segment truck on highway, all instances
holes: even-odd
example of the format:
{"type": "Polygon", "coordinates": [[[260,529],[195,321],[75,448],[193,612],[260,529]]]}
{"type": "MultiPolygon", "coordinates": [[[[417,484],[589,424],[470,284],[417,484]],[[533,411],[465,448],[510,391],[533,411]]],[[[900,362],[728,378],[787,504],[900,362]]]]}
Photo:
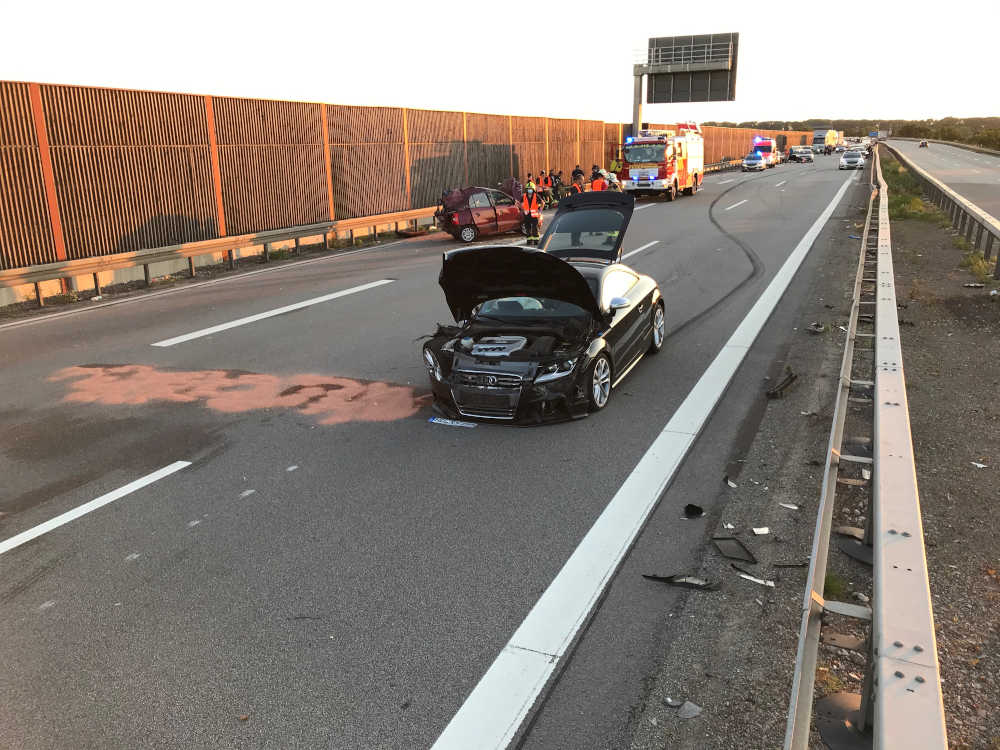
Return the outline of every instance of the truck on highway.
{"type": "Polygon", "coordinates": [[[662,194],[670,201],[674,200],[682,190],[686,195],[693,195],[699,188],[704,176],[704,140],[699,126],[695,123],[677,123],[675,130],[640,130],[636,136],[626,137],[622,150],[622,164],[618,177],[623,191],[631,193],[637,197],[643,194],[662,194]]]}
{"type": "Polygon", "coordinates": [[[832,129],[823,128],[814,130],[812,142],[812,148],[815,153],[825,153],[829,149],[830,153],[835,148],[839,140],[839,135],[838,131],[832,129]]]}

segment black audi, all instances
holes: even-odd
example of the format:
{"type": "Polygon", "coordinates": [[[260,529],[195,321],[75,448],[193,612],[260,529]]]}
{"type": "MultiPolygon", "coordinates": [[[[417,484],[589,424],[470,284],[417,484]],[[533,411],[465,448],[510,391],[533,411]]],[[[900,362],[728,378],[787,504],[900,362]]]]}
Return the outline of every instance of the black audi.
{"type": "Polygon", "coordinates": [[[498,246],[459,249],[444,253],[439,281],[457,325],[443,325],[422,347],[437,410],[449,417],[529,423],[581,417],[606,407],[614,388],[645,354],[659,352],[665,339],[665,307],[656,281],[620,263],[622,241],[635,204],[632,195],[612,192],[580,193],[563,200],[537,248],[498,246]]]}

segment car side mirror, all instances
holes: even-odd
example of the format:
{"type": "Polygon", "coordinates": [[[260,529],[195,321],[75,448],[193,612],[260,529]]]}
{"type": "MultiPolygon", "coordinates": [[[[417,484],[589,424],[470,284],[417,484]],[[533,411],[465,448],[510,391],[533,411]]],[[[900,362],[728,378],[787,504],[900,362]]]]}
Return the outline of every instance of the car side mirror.
{"type": "Polygon", "coordinates": [[[617,310],[628,307],[630,303],[627,298],[621,297],[613,297],[610,301],[609,305],[609,309],[612,313],[617,310]]]}

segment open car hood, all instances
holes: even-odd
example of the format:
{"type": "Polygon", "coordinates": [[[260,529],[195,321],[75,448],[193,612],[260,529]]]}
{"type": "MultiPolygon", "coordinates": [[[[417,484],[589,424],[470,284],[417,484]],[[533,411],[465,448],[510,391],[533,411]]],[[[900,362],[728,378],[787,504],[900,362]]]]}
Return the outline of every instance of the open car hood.
{"type": "Polygon", "coordinates": [[[553,255],[530,248],[515,246],[495,246],[458,249],[444,253],[439,280],[450,309],[456,321],[469,320],[475,307],[485,301],[511,296],[529,296],[544,297],[574,304],[596,317],[601,316],[597,302],[585,278],[573,266],[553,255]]]}
{"type": "Polygon", "coordinates": [[[580,259],[606,263],[619,262],[624,235],[634,208],[634,197],[630,194],[611,191],[600,191],[575,194],[560,200],[557,211],[539,244],[540,249],[550,255],[565,259],[580,259]]]}

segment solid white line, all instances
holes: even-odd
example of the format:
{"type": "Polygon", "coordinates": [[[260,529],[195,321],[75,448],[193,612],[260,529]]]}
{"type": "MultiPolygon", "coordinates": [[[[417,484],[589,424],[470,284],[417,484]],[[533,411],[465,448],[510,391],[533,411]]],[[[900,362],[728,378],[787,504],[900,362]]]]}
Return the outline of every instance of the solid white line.
{"type": "Polygon", "coordinates": [[[688,451],[724,393],[736,371],[850,184],[848,178],[802,239],[642,458],[437,740],[432,750],[502,749],[512,740],[558,663],[570,647],[688,451]]]}
{"type": "Polygon", "coordinates": [[[743,204],[748,202],[748,199],[744,199],[730,206],[725,209],[726,211],[731,210],[743,204]]]}
{"type": "Polygon", "coordinates": [[[632,210],[637,211],[656,205],[657,204],[652,203],[649,203],[638,206],[637,206],[632,210]]]}
{"type": "Polygon", "coordinates": [[[177,471],[190,465],[189,461],[177,461],[152,473],[66,512],[0,543],[0,555],[25,543],[74,520],[88,513],[134,492],[177,471]]]}
{"type": "Polygon", "coordinates": [[[636,254],[645,250],[659,242],[659,240],[654,240],[644,245],[621,256],[621,259],[624,260],[636,254]]]}
{"type": "Polygon", "coordinates": [[[775,187],[780,187],[786,183],[788,181],[784,180],[776,184],[775,187]]]}
{"type": "Polygon", "coordinates": [[[331,300],[378,287],[392,282],[391,278],[380,280],[303,301],[261,313],[217,325],[168,339],[153,343],[152,346],[161,347],[168,347],[237,327],[331,300]]]}
{"type": "Polygon", "coordinates": [[[724,180],[716,183],[720,185],[729,183],[735,181],[735,178],[729,178],[731,179],[724,180]]]}

